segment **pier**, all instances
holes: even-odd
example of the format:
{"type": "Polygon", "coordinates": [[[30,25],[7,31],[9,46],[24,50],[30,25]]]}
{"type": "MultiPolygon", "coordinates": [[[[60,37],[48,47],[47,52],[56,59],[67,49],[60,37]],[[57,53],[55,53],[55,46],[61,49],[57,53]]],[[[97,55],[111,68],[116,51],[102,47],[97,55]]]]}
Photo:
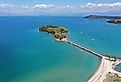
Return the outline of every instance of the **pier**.
{"type": "Polygon", "coordinates": [[[88,48],[82,46],[70,41],[68,41],[68,43],[78,48],[80,48],[80,49],[90,53],[101,58],[103,57],[103,55],[99,53],[98,53],[95,51],[88,48]]]}

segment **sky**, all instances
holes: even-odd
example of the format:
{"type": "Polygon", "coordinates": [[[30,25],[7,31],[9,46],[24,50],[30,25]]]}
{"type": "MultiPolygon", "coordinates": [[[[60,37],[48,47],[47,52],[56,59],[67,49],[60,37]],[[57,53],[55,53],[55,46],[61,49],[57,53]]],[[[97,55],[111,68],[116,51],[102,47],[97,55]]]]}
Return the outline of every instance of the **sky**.
{"type": "Polygon", "coordinates": [[[121,0],[0,0],[0,16],[20,16],[18,15],[23,16],[23,15],[27,16],[30,15],[34,16],[47,15],[55,16],[56,15],[67,15],[71,16],[72,15],[77,15],[75,16],[79,15],[92,14],[105,14],[116,15],[120,15],[121,13],[121,0]]]}
{"type": "Polygon", "coordinates": [[[0,2],[7,3],[15,4],[20,5],[32,5],[40,3],[50,4],[59,5],[76,5],[85,4],[89,2],[92,3],[108,3],[121,2],[121,0],[0,0],[0,2]]]}

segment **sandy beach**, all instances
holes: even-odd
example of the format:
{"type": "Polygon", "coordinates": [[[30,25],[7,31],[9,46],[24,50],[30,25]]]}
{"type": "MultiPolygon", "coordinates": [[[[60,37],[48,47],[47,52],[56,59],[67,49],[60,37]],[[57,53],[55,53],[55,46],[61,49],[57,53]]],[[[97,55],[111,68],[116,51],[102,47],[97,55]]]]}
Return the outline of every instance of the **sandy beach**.
{"type": "Polygon", "coordinates": [[[101,60],[100,66],[99,67],[95,74],[86,82],[103,82],[106,78],[106,76],[110,73],[118,75],[120,77],[121,77],[121,73],[115,70],[115,67],[119,64],[121,63],[121,59],[110,57],[104,56],[104,55],[99,53],[95,51],[85,47],[77,44],[73,42],[69,41],[68,42],[68,43],[74,46],[79,48],[80,49],[92,54],[93,55],[99,57],[101,60]]]}
{"type": "Polygon", "coordinates": [[[119,76],[121,76],[121,73],[113,69],[117,66],[117,65],[121,63],[121,59],[116,59],[103,56],[101,60],[101,63],[99,68],[96,72],[87,82],[103,82],[106,77],[106,76],[108,73],[117,74],[119,76]]]}

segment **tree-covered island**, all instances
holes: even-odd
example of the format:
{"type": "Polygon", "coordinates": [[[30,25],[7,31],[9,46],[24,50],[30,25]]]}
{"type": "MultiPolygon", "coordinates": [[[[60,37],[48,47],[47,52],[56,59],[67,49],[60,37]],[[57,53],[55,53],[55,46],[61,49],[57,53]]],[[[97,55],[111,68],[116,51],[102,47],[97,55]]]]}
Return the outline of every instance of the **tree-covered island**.
{"type": "Polygon", "coordinates": [[[48,25],[46,26],[41,26],[39,29],[39,31],[48,32],[46,33],[50,33],[57,39],[55,40],[62,41],[67,41],[66,36],[66,35],[68,32],[68,30],[66,28],[57,26],[48,25]]]}

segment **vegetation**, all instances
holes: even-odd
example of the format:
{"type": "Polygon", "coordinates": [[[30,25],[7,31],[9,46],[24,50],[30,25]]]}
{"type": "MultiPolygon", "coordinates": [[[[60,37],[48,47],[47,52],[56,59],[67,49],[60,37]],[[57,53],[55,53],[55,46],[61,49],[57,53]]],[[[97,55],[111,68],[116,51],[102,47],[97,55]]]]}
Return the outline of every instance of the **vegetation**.
{"type": "Polygon", "coordinates": [[[55,26],[49,25],[45,26],[43,26],[39,28],[39,31],[42,31],[50,33],[57,39],[61,39],[60,40],[64,38],[66,38],[66,33],[67,35],[68,31],[66,28],[62,27],[55,26]]]}
{"type": "Polygon", "coordinates": [[[121,24],[121,19],[113,19],[106,22],[110,23],[119,24],[121,24]]]}
{"type": "Polygon", "coordinates": [[[121,19],[121,16],[107,16],[95,15],[90,15],[83,18],[92,19],[121,19]]]}
{"type": "Polygon", "coordinates": [[[106,80],[105,78],[104,82],[121,82],[121,77],[117,76],[119,75],[113,74],[108,74],[106,80]]]}

